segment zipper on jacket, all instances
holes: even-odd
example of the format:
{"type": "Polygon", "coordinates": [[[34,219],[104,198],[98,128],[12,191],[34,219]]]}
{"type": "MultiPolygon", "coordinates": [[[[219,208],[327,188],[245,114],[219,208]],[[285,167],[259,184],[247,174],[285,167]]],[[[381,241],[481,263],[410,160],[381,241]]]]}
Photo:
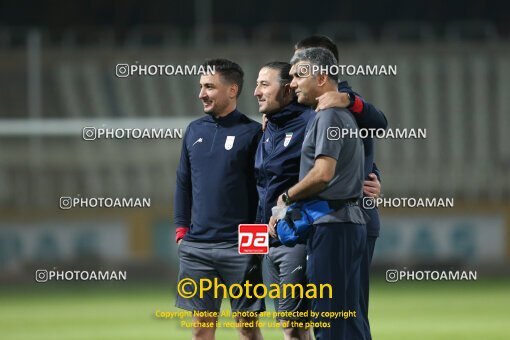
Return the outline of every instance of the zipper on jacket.
{"type": "Polygon", "coordinates": [[[219,125],[218,123],[215,123],[215,131],[213,137],[213,139],[211,145],[210,152],[212,152],[214,147],[215,140],[219,125]]]}
{"type": "MultiPolygon", "coordinates": [[[[268,220],[266,214],[266,206],[268,190],[270,182],[270,178],[268,178],[267,173],[267,165],[269,164],[269,160],[270,156],[274,154],[275,150],[274,137],[273,139],[271,135],[270,137],[270,144],[271,152],[267,154],[262,164],[262,168],[264,172],[266,179],[265,193],[263,210],[262,212],[263,218],[264,223],[268,220]]],[[[268,128],[268,134],[270,134],[270,130],[268,128]]]]}

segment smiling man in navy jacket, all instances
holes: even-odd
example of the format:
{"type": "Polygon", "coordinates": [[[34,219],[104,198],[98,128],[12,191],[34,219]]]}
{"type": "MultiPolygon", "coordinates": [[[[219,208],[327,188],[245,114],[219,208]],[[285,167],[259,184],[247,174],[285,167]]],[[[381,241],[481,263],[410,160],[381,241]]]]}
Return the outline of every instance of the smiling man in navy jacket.
{"type": "MultiPolygon", "coordinates": [[[[297,103],[294,92],[290,87],[291,77],[289,73],[291,65],[285,62],[271,62],[264,65],[259,73],[254,94],[258,101],[260,112],[266,115],[268,121],[257,150],[255,162],[259,203],[257,218],[257,223],[269,223],[272,214],[271,208],[276,205],[279,194],[298,182],[301,150],[307,124],[313,114],[308,106],[297,103]]],[[[306,287],[306,244],[298,244],[291,248],[283,246],[276,237],[273,227],[271,231],[270,248],[269,252],[265,257],[264,265],[268,276],[265,281],[271,284],[301,284],[306,287]]],[[[309,302],[306,298],[288,297],[274,300],[276,312],[305,312],[309,310],[309,302]]],[[[288,321],[308,321],[294,318],[277,318],[281,323],[285,339],[310,339],[310,333],[308,329],[295,327],[290,327],[288,321]]]]}
{"type": "MultiPolygon", "coordinates": [[[[257,198],[254,171],[254,157],[261,134],[261,125],[236,110],[237,100],[241,92],[243,83],[243,72],[239,65],[226,59],[215,59],[207,62],[204,66],[214,66],[215,73],[201,76],[199,97],[203,104],[205,116],[190,123],[184,137],[181,156],[177,174],[174,208],[176,231],[176,239],[180,263],[179,281],[188,277],[198,283],[200,279],[205,278],[212,280],[216,278],[228,287],[234,284],[242,284],[248,280],[254,285],[262,282],[260,264],[257,255],[238,254],[238,224],[254,222],[256,216],[257,198]]],[[[214,296],[212,290],[204,292],[204,297],[183,298],[178,293],[176,307],[192,311],[219,312],[222,299],[214,296]]],[[[209,316],[194,317],[195,326],[193,330],[193,339],[214,339],[216,316],[209,316]],[[200,325],[214,325],[209,327],[200,325]]],[[[264,300],[242,296],[238,299],[231,299],[232,311],[250,311],[259,312],[265,310],[264,300]]],[[[240,339],[263,339],[259,327],[240,327],[240,339]]],[[[235,320],[247,324],[257,318],[239,318],[235,320]]]]}

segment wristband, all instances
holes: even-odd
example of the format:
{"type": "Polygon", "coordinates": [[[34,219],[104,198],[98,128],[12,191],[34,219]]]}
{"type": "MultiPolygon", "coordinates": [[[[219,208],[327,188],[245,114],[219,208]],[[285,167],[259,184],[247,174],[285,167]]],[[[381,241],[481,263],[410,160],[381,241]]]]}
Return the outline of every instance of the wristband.
{"type": "Polygon", "coordinates": [[[189,229],[188,227],[179,227],[177,228],[176,229],[176,233],[175,240],[177,244],[179,240],[181,240],[185,236],[189,229]]]}
{"type": "Polygon", "coordinates": [[[282,198],[284,202],[287,206],[291,205],[292,203],[288,194],[288,190],[287,190],[283,193],[282,198]]]}

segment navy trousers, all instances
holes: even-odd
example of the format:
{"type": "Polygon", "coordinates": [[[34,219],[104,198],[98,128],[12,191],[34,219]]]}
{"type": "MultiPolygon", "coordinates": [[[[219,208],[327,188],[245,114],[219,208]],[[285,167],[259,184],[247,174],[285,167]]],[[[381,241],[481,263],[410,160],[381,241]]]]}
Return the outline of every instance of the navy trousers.
{"type": "Polygon", "coordinates": [[[363,317],[364,321],[365,336],[368,340],[372,339],[371,335],[369,319],[368,320],[369,300],[369,273],[375,246],[377,236],[367,236],[367,240],[365,249],[362,260],[361,267],[360,275],[361,287],[360,301],[361,315],[363,317]]]}
{"type": "Polygon", "coordinates": [[[366,339],[365,330],[365,321],[361,314],[360,298],[361,292],[360,272],[361,264],[366,245],[366,228],[365,224],[341,223],[331,223],[315,225],[308,240],[307,277],[310,283],[315,284],[318,290],[320,284],[330,284],[332,288],[332,297],[326,296],[312,300],[312,310],[320,315],[311,321],[329,323],[329,327],[314,327],[315,336],[317,340],[339,340],[344,339],[349,340],[366,339]],[[324,316],[323,312],[343,312],[355,312],[354,317],[332,319],[324,316]]]}
{"type": "Polygon", "coordinates": [[[367,238],[366,247],[363,255],[361,267],[361,287],[362,289],[360,297],[360,301],[361,313],[364,320],[365,334],[368,340],[372,339],[368,315],[369,307],[369,275],[376,241],[379,233],[380,225],[379,213],[377,209],[369,209],[364,211],[370,218],[367,224],[367,238]]]}

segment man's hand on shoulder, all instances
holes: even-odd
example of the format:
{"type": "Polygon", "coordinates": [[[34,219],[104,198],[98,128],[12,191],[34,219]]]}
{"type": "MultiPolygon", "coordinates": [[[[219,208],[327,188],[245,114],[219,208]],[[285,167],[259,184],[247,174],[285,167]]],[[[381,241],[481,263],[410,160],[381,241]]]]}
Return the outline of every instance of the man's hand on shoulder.
{"type": "Polygon", "coordinates": [[[348,93],[334,91],[330,91],[323,94],[317,98],[318,102],[316,109],[316,111],[324,110],[328,108],[336,107],[343,108],[347,108],[350,104],[350,97],[348,93]]]}

